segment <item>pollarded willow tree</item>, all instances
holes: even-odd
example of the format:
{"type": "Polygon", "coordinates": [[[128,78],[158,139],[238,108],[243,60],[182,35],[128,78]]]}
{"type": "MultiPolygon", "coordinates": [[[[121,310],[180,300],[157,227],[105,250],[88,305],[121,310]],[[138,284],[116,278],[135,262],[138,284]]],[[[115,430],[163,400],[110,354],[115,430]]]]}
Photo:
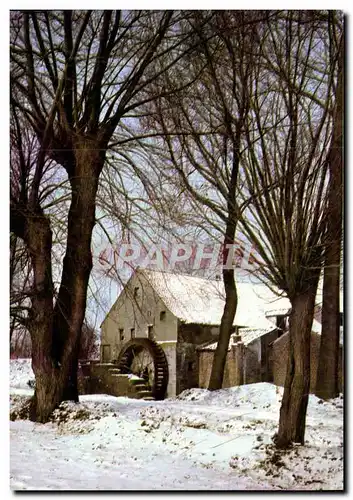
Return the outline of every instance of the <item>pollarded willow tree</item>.
{"type": "MultiPolygon", "coordinates": [[[[160,106],[157,116],[167,138],[167,151],[164,155],[180,181],[197,203],[213,214],[211,222],[218,221],[218,227],[226,228],[227,214],[231,214],[231,223],[240,225],[242,231],[257,248],[262,276],[269,286],[286,294],[292,305],[289,329],[290,346],[288,368],[281,410],[277,445],[283,448],[293,442],[304,443],[305,423],[310,381],[310,337],[318,282],[324,262],[325,251],[330,243],[326,229],[328,212],[328,165],[332,132],[333,91],[336,78],[336,65],[330,66],[331,71],[327,71],[330,43],[327,26],[327,13],[299,12],[270,12],[268,18],[252,24],[252,44],[244,51],[245,60],[252,57],[251,79],[239,90],[238,84],[241,72],[232,73],[228,58],[211,58],[211,63],[222,75],[210,92],[209,75],[199,88],[201,99],[195,94],[192,104],[190,95],[173,96],[164,107],[160,106]],[[235,126],[227,130],[223,104],[233,97],[232,88],[236,89],[235,97],[238,107],[231,107],[228,120],[235,126]],[[229,192],[232,176],[232,158],[237,159],[237,184],[229,192]],[[239,117],[241,140],[237,142],[236,124],[239,117]],[[186,133],[172,138],[173,128],[186,133]],[[244,116],[239,111],[242,106],[249,108],[244,116]],[[227,147],[237,144],[234,155],[227,147]],[[202,101],[202,108],[197,109],[197,103],[202,101]]],[[[236,31],[229,37],[234,49],[235,61],[239,64],[241,55],[236,48],[239,41],[236,31]]]]}
{"type": "Polygon", "coordinates": [[[10,13],[11,89],[12,127],[18,128],[18,133],[28,128],[33,131],[38,145],[38,149],[30,154],[17,143],[19,162],[11,162],[11,170],[21,175],[13,175],[10,203],[10,229],[26,245],[33,271],[33,282],[28,326],[32,342],[32,365],[36,380],[36,389],[32,403],[31,418],[44,423],[54,408],[64,399],[77,400],[77,362],[82,324],[85,313],[87,289],[92,266],[91,240],[95,219],[96,198],[100,175],[105,164],[112,138],[122,125],[134,127],[129,116],[143,104],[158,97],[150,91],[151,85],[180,58],[187,35],[181,33],[178,26],[185,13],[142,11],[68,11],[15,11],[10,13]],[[40,194],[48,160],[54,162],[57,169],[68,179],[70,204],[66,215],[66,241],[59,290],[55,294],[52,279],[52,230],[50,217],[42,206],[40,194]],[[164,64],[156,64],[162,58],[164,64]]]}
{"type": "MultiPolygon", "coordinates": [[[[317,57],[311,61],[311,85],[299,85],[293,82],[297,91],[308,98],[324,110],[327,106],[327,100],[315,82],[327,80],[334,74],[332,89],[332,104],[329,110],[332,127],[332,133],[327,160],[328,165],[329,203],[327,216],[325,256],[323,267],[322,328],[319,362],[315,392],[320,397],[324,399],[334,398],[338,395],[339,387],[338,383],[340,330],[340,297],[342,261],[343,225],[343,150],[344,144],[343,133],[344,111],[344,42],[345,36],[343,11],[327,11],[307,12],[300,22],[315,24],[316,30],[317,57]]],[[[279,79],[284,75],[282,65],[274,64],[272,55],[269,51],[265,56],[267,64],[279,79]]]]}
{"type": "Polygon", "coordinates": [[[243,231],[255,243],[262,260],[261,271],[271,284],[286,292],[292,306],[289,321],[289,353],[286,378],[280,414],[279,428],[276,442],[279,447],[286,447],[294,442],[304,444],[305,425],[310,383],[310,342],[316,295],[320,275],[325,262],[325,252],[332,242],[327,231],[329,183],[329,162],[333,129],[332,114],[334,103],[332,91],[337,77],[337,63],[330,67],[331,71],[325,71],[330,49],[329,36],[324,14],[289,12],[278,23],[269,25],[266,34],[261,34],[261,41],[266,61],[271,61],[271,72],[260,70],[252,106],[252,118],[248,125],[248,149],[243,170],[247,188],[253,199],[242,222],[243,231]]]}

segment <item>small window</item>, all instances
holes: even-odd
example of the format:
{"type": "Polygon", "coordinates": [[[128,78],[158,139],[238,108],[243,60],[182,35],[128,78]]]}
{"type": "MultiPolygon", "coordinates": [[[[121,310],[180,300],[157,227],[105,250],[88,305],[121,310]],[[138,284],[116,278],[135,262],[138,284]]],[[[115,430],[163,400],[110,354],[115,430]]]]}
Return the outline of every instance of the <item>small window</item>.
{"type": "Polygon", "coordinates": [[[134,290],[134,298],[137,298],[138,296],[139,291],[139,287],[135,287],[134,290]]]}
{"type": "Polygon", "coordinates": [[[150,340],[154,340],[155,336],[154,335],[154,329],[153,325],[149,325],[148,328],[148,337],[150,340]]]}
{"type": "Polygon", "coordinates": [[[132,339],[135,338],[135,328],[131,328],[130,332],[131,330],[131,337],[132,339]]]}
{"type": "Polygon", "coordinates": [[[166,316],[166,311],[161,311],[160,314],[160,321],[164,321],[166,316]]]}
{"type": "Polygon", "coordinates": [[[119,329],[119,335],[120,341],[124,341],[124,329],[120,328],[122,329],[119,329]]]}

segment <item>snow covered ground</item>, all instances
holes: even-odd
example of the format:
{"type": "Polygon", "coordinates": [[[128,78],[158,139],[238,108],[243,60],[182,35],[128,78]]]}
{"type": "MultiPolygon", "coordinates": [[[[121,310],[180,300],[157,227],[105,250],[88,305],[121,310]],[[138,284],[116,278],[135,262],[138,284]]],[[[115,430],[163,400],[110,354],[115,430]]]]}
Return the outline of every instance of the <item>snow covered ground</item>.
{"type": "MultiPolygon", "coordinates": [[[[343,486],[343,401],[341,397],[328,403],[310,395],[305,446],[294,447],[290,452],[280,453],[273,448],[271,439],[277,428],[282,390],[268,383],[260,383],[212,392],[200,389],[187,390],[177,398],[158,402],[145,401],[101,395],[81,396],[79,405],[64,403],[56,412],[52,422],[43,425],[21,420],[11,422],[11,450],[10,473],[11,488],[15,490],[81,490],[85,489],[104,490],[341,490],[343,486]]],[[[32,391],[26,383],[33,378],[29,360],[11,360],[11,408],[17,408],[32,391]]]]}

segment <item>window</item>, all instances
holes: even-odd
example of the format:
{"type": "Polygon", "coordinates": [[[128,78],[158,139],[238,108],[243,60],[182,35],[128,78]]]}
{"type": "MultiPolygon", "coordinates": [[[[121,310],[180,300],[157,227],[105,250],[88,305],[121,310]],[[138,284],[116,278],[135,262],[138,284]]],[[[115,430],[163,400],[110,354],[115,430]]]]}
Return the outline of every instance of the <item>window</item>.
{"type": "Polygon", "coordinates": [[[148,328],[148,337],[150,340],[154,340],[155,336],[154,335],[154,329],[153,325],[149,325],[148,328]]]}
{"type": "Polygon", "coordinates": [[[124,341],[124,330],[125,329],[121,328],[119,330],[119,335],[120,341],[124,341]]]}
{"type": "Polygon", "coordinates": [[[139,287],[135,287],[134,290],[134,298],[136,299],[138,296],[139,291],[139,287]]]}
{"type": "Polygon", "coordinates": [[[160,314],[160,321],[164,321],[166,316],[166,311],[161,311],[160,314]]]}
{"type": "Polygon", "coordinates": [[[131,339],[135,338],[135,328],[131,328],[130,332],[131,330],[131,339]]]}

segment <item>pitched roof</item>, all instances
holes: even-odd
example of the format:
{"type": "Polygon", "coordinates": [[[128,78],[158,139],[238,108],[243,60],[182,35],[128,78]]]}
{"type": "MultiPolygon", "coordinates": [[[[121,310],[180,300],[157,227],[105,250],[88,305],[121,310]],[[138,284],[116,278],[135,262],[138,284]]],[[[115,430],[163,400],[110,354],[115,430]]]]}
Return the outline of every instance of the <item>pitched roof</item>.
{"type": "MultiPolygon", "coordinates": [[[[223,281],[206,279],[192,276],[151,270],[139,270],[144,276],[171,312],[182,321],[189,324],[194,323],[208,325],[220,325],[225,300],[223,281]]],[[[287,298],[276,296],[269,288],[262,284],[256,284],[249,282],[237,282],[238,304],[233,325],[257,328],[269,328],[274,326],[266,317],[266,311],[275,308],[289,308],[290,304],[287,298]]]]}
{"type": "MultiPolygon", "coordinates": [[[[271,325],[267,328],[243,328],[239,329],[239,334],[244,345],[247,346],[257,339],[277,329],[276,325],[271,325]]],[[[208,350],[212,351],[216,350],[218,341],[216,340],[212,340],[200,345],[195,349],[202,351],[208,350]]],[[[231,335],[228,347],[228,351],[230,350],[233,343],[237,334],[235,333],[231,335]]]]}

